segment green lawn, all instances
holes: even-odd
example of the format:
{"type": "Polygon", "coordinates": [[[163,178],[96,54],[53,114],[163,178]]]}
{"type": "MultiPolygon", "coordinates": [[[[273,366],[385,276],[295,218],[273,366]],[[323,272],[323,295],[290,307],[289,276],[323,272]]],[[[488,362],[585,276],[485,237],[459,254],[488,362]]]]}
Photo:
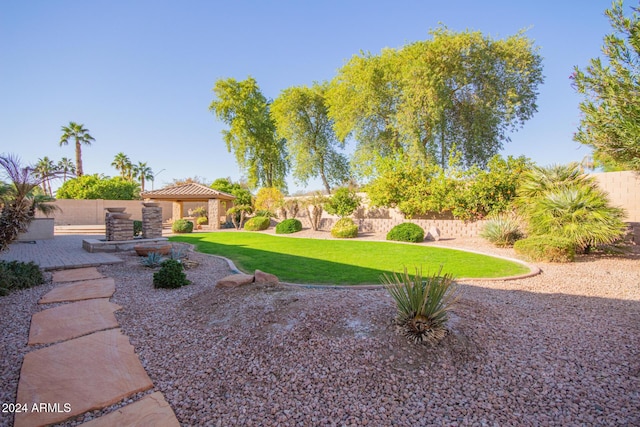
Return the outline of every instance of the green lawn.
{"type": "Polygon", "coordinates": [[[192,243],[200,252],[223,256],[232,260],[240,270],[250,273],[257,269],[274,274],[282,281],[303,284],[331,284],[342,285],[365,284],[380,284],[380,276],[385,273],[402,270],[406,266],[412,273],[415,266],[422,267],[424,274],[437,272],[441,265],[444,273],[450,272],[457,278],[483,278],[502,277],[529,272],[528,268],[520,264],[498,258],[456,250],[417,245],[381,242],[342,240],[328,240],[282,237],[259,233],[230,231],[223,232],[188,234],[171,237],[171,241],[192,243]]]}

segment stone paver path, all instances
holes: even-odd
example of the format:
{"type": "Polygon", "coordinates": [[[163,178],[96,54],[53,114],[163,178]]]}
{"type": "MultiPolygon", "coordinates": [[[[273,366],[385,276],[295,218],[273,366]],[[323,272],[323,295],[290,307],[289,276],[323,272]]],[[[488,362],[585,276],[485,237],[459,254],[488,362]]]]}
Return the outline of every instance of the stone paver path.
{"type": "MultiPolygon", "coordinates": [[[[15,414],[14,423],[15,427],[34,426],[43,426],[63,421],[89,411],[103,409],[137,393],[153,388],[153,384],[146,372],[128,339],[119,328],[114,312],[122,308],[107,299],[116,291],[113,279],[105,278],[93,267],[54,273],[54,280],[58,282],[76,280],[75,282],[60,285],[43,297],[39,303],[76,301],[43,310],[33,315],[28,345],[56,343],[50,346],[34,350],[25,355],[18,386],[17,401],[28,406],[29,410],[15,414]]],[[[86,424],[92,426],[135,426],[142,425],[165,426],[179,426],[178,420],[160,392],[156,392],[86,424]]]]}
{"type": "Polygon", "coordinates": [[[63,341],[79,337],[95,332],[119,327],[114,312],[122,308],[118,304],[111,303],[107,298],[100,298],[70,303],[38,312],[32,316],[28,345],[47,344],[63,341]]]}
{"type": "Polygon", "coordinates": [[[53,289],[41,298],[38,304],[48,304],[56,302],[76,301],[99,298],[110,298],[115,292],[115,281],[111,278],[102,278],[98,279],[81,281],[59,286],[53,289]]]}
{"type": "Polygon", "coordinates": [[[180,427],[180,425],[175,417],[171,408],[166,401],[162,393],[157,392],[148,395],[138,401],[97,419],[81,424],[82,427],[102,427],[125,426],[142,426],[165,427],[180,427]]]}
{"type": "Polygon", "coordinates": [[[86,267],[84,268],[78,268],[67,270],[54,271],[52,274],[52,281],[57,283],[64,282],[72,282],[77,281],[104,278],[105,276],[101,273],[94,267],[86,267]]]}

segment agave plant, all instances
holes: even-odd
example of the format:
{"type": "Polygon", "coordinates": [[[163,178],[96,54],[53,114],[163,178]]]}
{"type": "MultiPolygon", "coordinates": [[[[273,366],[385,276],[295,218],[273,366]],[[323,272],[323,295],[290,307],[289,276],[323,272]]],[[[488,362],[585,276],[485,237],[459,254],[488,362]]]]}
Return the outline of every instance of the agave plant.
{"type": "Polygon", "coordinates": [[[382,277],[383,284],[395,301],[397,306],[396,325],[401,334],[416,343],[436,343],[447,335],[446,325],[448,316],[458,299],[458,287],[450,274],[441,275],[442,266],[436,275],[424,278],[420,269],[416,268],[414,276],[410,275],[405,266],[403,274],[394,273],[390,275],[386,274],[382,277]]]}
{"type": "Polygon", "coordinates": [[[53,201],[53,198],[45,194],[37,194],[39,187],[44,181],[58,177],[58,172],[38,173],[34,167],[28,166],[24,167],[16,156],[3,154],[0,158],[0,166],[11,183],[0,188],[0,252],[7,249],[9,244],[16,239],[19,233],[26,231],[29,224],[35,216],[37,210],[47,215],[56,210],[57,206],[46,203],[53,201]]]}
{"type": "Polygon", "coordinates": [[[142,258],[140,261],[141,265],[142,265],[149,268],[155,268],[161,265],[161,264],[164,260],[163,256],[160,253],[156,252],[149,252],[146,257],[142,258]]]}

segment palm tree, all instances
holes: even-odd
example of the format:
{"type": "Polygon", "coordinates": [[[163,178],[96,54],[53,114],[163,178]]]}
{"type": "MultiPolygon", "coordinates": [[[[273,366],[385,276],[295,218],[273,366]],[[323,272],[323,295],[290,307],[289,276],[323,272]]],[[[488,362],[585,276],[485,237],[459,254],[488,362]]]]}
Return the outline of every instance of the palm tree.
{"type": "Polygon", "coordinates": [[[111,164],[115,169],[119,171],[122,178],[131,180],[132,170],[133,166],[129,157],[122,152],[120,152],[114,157],[114,161],[111,164]]]}
{"type": "Polygon", "coordinates": [[[36,168],[29,166],[23,167],[18,157],[12,155],[0,155],[0,165],[9,179],[10,185],[3,185],[0,191],[0,205],[2,209],[0,213],[0,252],[6,250],[9,244],[16,239],[19,233],[26,231],[29,224],[34,217],[36,210],[48,214],[57,209],[56,205],[46,204],[53,200],[49,195],[35,195],[33,190],[41,185],[43,181],[57,177],[59,173],[55,171],[43,175],[36,173],[36,168]]]}
{"type": "Polygon", "coordinates": [[[67,176],[68,175],[75,175],[76,171],[76,169],[73,163],[70,159],[64,157],[58,162],[57,167],[58,171],[62,173],[63,175],[63,182],[66,182],[67,176]]]}
{"type": "Polygon", "coordinates": [[[153,180],[153,173],[152,169],[148,166],[146,162],[138,162],[138,164],[133,167],[134,173],[135,176],[140,179],[141,187],[141,191],[144,192],[145,190],[145,180],[153,180]]]}
{"type": "Polygon", "coordinates": [[[91,142],[96,140],[89,134],[89,130],[85,128],[83,124],[78,124],[70,121],[68,126],[63,126],[62,129],[63,134],[61,137],[59,142],[60,146],[67,145],[72,138],[75,142],[76,160],[76,172],[78,177],[83,175],[81,144],[91,145],[91,142]]]}
{"type": "Polygon", "coordinates": [[[39,159],[34,168],[33,172],[38,178],[42,180],[41,184],[45,194],[52,196],[52,190],[50,180],[52,173],[57,172],[56,165],[46,156],[40,159],[39,159]]]}

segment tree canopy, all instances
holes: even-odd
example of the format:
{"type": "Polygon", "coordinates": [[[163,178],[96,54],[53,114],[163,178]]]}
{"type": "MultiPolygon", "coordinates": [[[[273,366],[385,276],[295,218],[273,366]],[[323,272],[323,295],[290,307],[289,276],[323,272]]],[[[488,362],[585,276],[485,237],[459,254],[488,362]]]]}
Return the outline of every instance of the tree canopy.
{"type": "Polygon", "coordinates": [[[576,91],[586,96],[579,108],[583,114],[578,131],[573,138],[578,142],[593,147],[595,157],[605,164],[613,164],[640,171],[640,18],[637,8],[632,8],[633,12],[629,17],[624,15],[622,0],[613,2],[611,9],[605,11],[614,31],[605,37],[602,49],[606,62],[599,58],[591,59],[590,64],[583,70],[576,67],[572,77],[576,91]]]}
{"type": "Polygon", "coordinates": [[[349,178],[349,164],[347,158],[338,150],[344,147],[344,143],[340,143],[335,134],[332,121],[328,117],[325,96],[328,87],[327,83],[314,83],[311,87],[303,86],[286,88],[273,103],[271,113],[275,121],[278,134],[286,138],[290,162],[292,166],[292,175],[301,183],[306,184],[310,178],[320,177],[327,194],[331,193],[332,186],[345,183],[349,178]]]}
{"type": "Polygon", "coordinates": [[[63,133],[60,139],[59,144],[60,146],[68,144],[71,139],[75,142],[76,166],[76,173],[78,177],[83,176],[83,170],[81,146],[82,144],[89,145],[95,140],[89,133],[88,129],[84,128],[84,125],[73,122],[69,122],[69,126],[62,126],[61,130],[63,133]]]}
{"type": "Polygon", "coordinates": [[[117,200],[136,200],[139,196],[139,187],[137,183],[121,178],[123,177],[105,178],[100,177],[96,174],[92,175],[86,175],[68,180],[57,190],[56,197],[60,199],[94,199],[117,200]]]}
{"type": "Polygon", "coordinates": [[[260,186],[286,188],[285,179],[288,168],[285,140],[277,136],[275,124],[270,114],[270,104],[260,90],[255,79],[249,76],[246,80],[238,81],[232,78],[217,80],[213,89],[216,98],[210,105],[210,109],[218,119],[228,125],[229,129],[223,130],[223,137],[229,152],[233,152],[239,167],[247,174],[249,186],[253,188],[260,186]]]}
{"type": "Polygon", "coordinates": [[[342,140],[351,135],[357,140],[357,146],[354,161],[361,175],[372,175],[376,157],[400,154],[416,163],[435,162],[445,169],[451,152],[460,151],[462,163],[467,167],[474,165],[485,167],[487,163],[509,139],[509,132],[516,130],[537,111],[536,100],[538,86],[543,82],[541,58],[533,44],[522,32],[502,40],[495,40],[478,32],[454,32],[442,27],[431,32],[432,39],[412,43],[399,49],[384,49],[379,56],[363,53],[355,56],[340,70],[327,94],[329,116],[335,123],[336,135],[342,140]]]}

